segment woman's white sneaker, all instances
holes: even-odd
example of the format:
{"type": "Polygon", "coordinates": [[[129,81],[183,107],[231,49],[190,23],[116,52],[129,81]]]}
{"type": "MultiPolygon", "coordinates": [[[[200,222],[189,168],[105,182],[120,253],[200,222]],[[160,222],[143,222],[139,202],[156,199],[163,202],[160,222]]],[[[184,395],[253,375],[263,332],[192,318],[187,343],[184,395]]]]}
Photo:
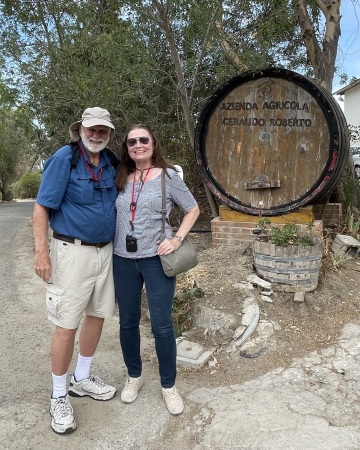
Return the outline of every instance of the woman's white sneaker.
{"type": "Polygon", "coordinates": [[[167,408],[171,414],[176,415],[180,414],[183,412],[184,408],[184,404],[182,399],[178,391],[174,385],[171,389],[162,388],[162,392],[164,400],[166,404],[167,408]]]}
{"type": "Polygon", "coordinates": [[[123,403],[131,403],[135,401],[138,395],[138,393],[143,384],[143,380],[141,376],[136,378],[129,377],[129,378],[126,382],[124,387],[121,393],[121,399],[123,403]]]}

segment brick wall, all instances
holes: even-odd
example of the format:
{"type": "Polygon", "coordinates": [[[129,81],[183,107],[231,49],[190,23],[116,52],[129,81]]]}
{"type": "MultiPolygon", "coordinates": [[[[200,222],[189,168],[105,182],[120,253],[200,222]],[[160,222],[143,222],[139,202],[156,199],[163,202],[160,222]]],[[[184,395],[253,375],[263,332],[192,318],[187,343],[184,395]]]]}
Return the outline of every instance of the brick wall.
{"type": "MultiPolygon", "coordinates": [[[[252,233],[257,224],[253,222],[222,220],[218,217],[211,221],[212,241],[212,246],[233,245],[250,243],[257,236],[252,233]]],[[[323,227],[323,220],[315,220],[314,222],[313,233],[314,237],[322,237],[323,227]]],[[[308,228],[306,224],[297,224],[300,230],[304,232],[308,231],[308,228]]],[[[280,226],[284,226],[286,224],[277,224],[280,226]]]]}
{"type": "Polygon", "coordinates": [[[318,220],[322,220],[324,226],[336,226],[340,224],[342,220],[342,203],[328,203],[324,205],[318,204],[320,205],[314,205],[313,210],[314,218],[318,220]]]}

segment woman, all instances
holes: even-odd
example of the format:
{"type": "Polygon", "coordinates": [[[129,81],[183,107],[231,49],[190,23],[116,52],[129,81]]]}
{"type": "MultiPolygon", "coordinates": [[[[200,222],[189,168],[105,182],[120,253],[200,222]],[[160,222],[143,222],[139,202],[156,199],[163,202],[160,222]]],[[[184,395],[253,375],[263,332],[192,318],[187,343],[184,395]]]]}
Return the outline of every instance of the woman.
{"type": "Polygon", "coordinates": [[[181,247],[182,241],[191,229],[199,215],[199,209],[196,201],[173,166],[164,160],[159,141],[149,127],[144,125],[135,125],[130,128],[123,141],[121,152],[121,167],[117,176],[117,183],[119,194],[116,201],[117,217],[114,247],[114,273],[116,297],[119,306],[120,322],[120,342],[129,377],[121,394],[121,400],[125,403],[130,403],[135,400],[143,383],[142,375],[142,363],[140,353],[140,333],[139,326],[141,314],[141,295],[144,282],[145,284],[151,323],[159,366],[160,379],[163,397],[170,413],[175,415],[183,413],[184,404],[175,386],[176,370],[176,343],[172,321],[172,306],[175,289],[175,277],[168,277],[164,274],[159,255],[169,254],[181,247]],[[169,223],[166,224],[166,238],[163,242],[159,241],[162,222],[162,201],[161,178],[162,171],[166,172],[166,208],[168,217],[174,202],[184,211],[183,221],[174,237],[169,223]]]}

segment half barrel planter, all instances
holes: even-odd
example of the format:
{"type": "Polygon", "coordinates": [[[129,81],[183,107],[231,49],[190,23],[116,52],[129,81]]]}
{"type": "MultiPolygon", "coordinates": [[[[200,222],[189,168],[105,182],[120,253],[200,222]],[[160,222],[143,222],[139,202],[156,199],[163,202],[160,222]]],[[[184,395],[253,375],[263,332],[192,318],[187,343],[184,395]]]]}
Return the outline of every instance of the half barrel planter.
{"type": "Polygon", "coordinates": [[[258,240],[253,240],[253,250],[254,264],[258,275],[263,278],[273,283],[278,283],[301,288],[308,292],[316,289],[320,272],[323,249],[323,241],[318,238],[314,238],[314,245],[310,245],[302,246],[298,245],[280,246],[264,241],[258,240]]]}

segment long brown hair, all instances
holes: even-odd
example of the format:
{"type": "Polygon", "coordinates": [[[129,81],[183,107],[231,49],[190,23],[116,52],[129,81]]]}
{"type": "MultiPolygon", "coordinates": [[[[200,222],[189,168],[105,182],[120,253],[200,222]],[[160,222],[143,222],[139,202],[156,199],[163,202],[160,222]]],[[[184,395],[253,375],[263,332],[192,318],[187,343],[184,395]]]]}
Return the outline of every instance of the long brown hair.
{"type": "Polygon", "coordinates": [[[120,192],[124,190],[128,175],[134,172],[136,167],[134,161],[130,157],[128,151],[127,144],[127,140],[129,132],[138,129],[143,129],[147,130],[151,137],[153,142],[153,152],[151,160],[151,164],[155,167],[157,167],[165,169],[170,168],[176,170],[176,169],[170,162],[166,161],[162,155],[162,151],[160,141],[158,138],[148,125],[140,124],[137,124],[130,126],[123,138],[121,147],[120,154],[121,161],[119,170],[116,179],[116,183],[120,192]]]}

